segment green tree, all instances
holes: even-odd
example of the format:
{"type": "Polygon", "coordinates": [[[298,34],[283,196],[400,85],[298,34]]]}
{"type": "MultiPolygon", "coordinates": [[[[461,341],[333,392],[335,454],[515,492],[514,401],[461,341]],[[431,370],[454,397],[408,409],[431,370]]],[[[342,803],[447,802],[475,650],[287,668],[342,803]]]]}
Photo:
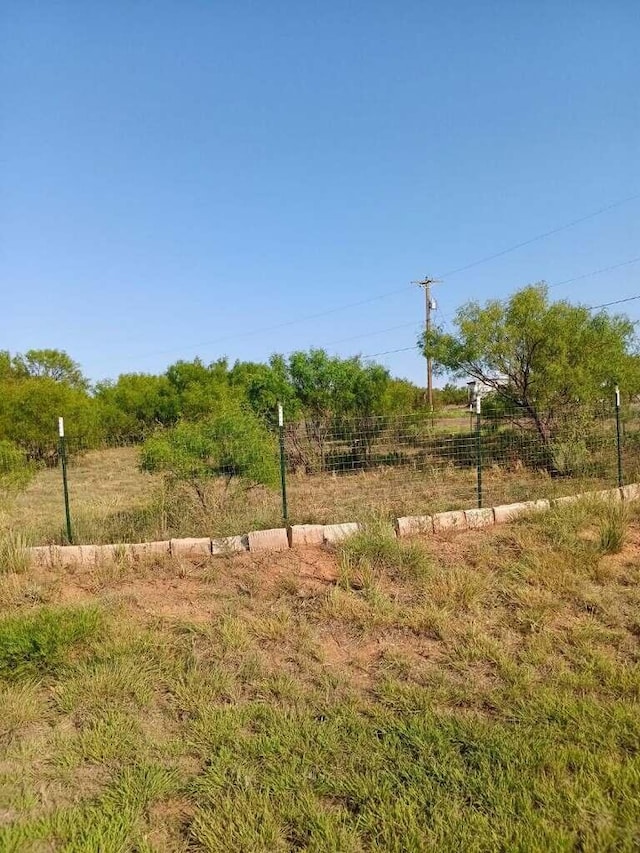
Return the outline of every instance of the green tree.
{"type": "Polygon", "coordinates": [[[48,377],[37,378],[29,377],[23,379],[4,382],[0,391],[0,436],[27,450],[33,459],[55,459],[57,452],[57,418],[62,415],[65,419],[65,428],[71,452],[77,448],[94,446],[102,439],[102,429],[94,401],[84,391],[48,377]]]}
{"type": "Polygon", "coordinates": [[[328,355],[324,350],[313,349],[308,352],[296,352],[290,356],[287,367],[288,378],[305,417],[318,422],[336,417],[367,417],[384,413],[385,397],[390,381],[390,375],[384,367],[376,364],[366,364],[357,356],[345,359],[328,355]]]}
{"type": "Polygon", "coordinates": [[[224,384],[227,380],[228,372],[228,361],[223,358],[206,366],[200,358],[196,358],[192,361],[180,360],[167,368],[166,375],[168,380],[178,393],[182,393],[194,384],[206,385],[210,383],[217,385],[224,384]]]}
{"type": "Polygon", "coordinates": [[[458,310],[455,320],[458,332],[449,334],[437,329],[420,340],[425,355],[430,354],[438,366],[458,378],[469,377],[478,380],[494,391],[501,400],[533,424],[545,446],[554,441],[569,421],[588,405],[606,396],[612,398],[614,384],[618,384],[631,394],[638,390],[638,362],[634,352],[634,324],[626,317],[593,312],[565,301],[550,302],[546,285],[537,284],[522,288],[505,301],[491,300],[482,305],[476,302],[468,302],[458,310]]]}
{"type": "Polygon", "coordinates": [[[276,355],[271,357],[269,364],[236,361],[229,375],[231,386],[239,391],[259,417],[272,428],[277,427],[277,403],[283,404],[286,420],[290,422],[297,420],[300,416],[300,406],[289,378],[286,361],[282,356],[276,355]]]}
{"type": "Polygon", "coordinates": [[[19,491],[25,488],[35,473],[35,464],[28,459],[26,453],[14,443],[6,439],[0,439],[0,492],[5,494],[19,491]]]}
{"type": "Polygon", "coordinates": [[[0,382],[15,378],[15,371],[12,359],[9,351],[5,350],[0,350],[0,382]]]}
{"type": "Polygon", "coordinates": [[[379,416],[385,413],[390,379],[388,371],[380,365],[363,363],[359,357],[343,358],[329,356],[324,350],[314,349],[307,352],[296,352],[290,356],[287,366],[288,379],[304,420],[304,436],[297,432],[290,432],[291,457],[308,470],[326,468],[329,439],[335,439],[352,448],[343,454],[361,463],[369,457],[373,440],[382,427],[379,416]]]}
{"type": "Polygon", "coordinates": [[[106,436],[112,440],[141,441],[159,426],[169,426],[177,421],[179,414],[179,396],[167,377],[148,374],[129,373],[120,375],[116,382],[106,381],[97,385],[95,397],[106,436]]]}
{"type": "Polygon", "coordinates": [[[225,477],[228,484],[234,477],[248,486],[260,484],[274,487],[278,481],[277,450],[275,440],[266,427],[256,416],[233,401],[228,401],[211,415],[199,421],[181,421],[173,428],[158,432],[146,440],[141,450],[141,467],[144,471],[165,473],[170,480],[190,484],[196,492],[204,509],[206,509],[207,482],[215,477],[225,477]]]}
{"type": "Polygon", "coordinates": [[[207,366],[197,358],[190,362],[180,360],[169,367],[165,374],[167,379],[177,395],[179,412],[181,417],[191,419],[197,419],[207,415],[223,404],[229,395],[229,373],[227,359],[221,359],[207,366]]]}
{"type": "Polygon", "coordinates": [[[449,382],[442,388],[434,389],[435,408],[446,406],[465,406],[468,402],[468,390],[466,386],[459,387],[449,382]]]}
{"type": "Polygon", "coordinates": [[[411,382],[405,379],[391,378],[388,383],[385,393],[381,414],[404,416],[419,411],[424,411],[424,390],[420,388],[411,382]]]}
{"type": "Polygon", "coordinates": [[[32,349],[23,354],[17,354],[13,359],[13,369],[16,376],[51,379],[77,389],[87,391],[90,383],[83,375],[79,365],[64,351],[53,349],[32,349]]]}

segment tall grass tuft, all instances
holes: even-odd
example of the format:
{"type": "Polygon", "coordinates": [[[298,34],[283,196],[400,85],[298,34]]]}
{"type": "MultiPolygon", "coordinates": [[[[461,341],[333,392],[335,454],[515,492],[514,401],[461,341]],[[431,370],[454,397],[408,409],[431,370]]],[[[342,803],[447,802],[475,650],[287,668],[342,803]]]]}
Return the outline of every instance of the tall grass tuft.
{"type": "Polygon", "coordinates": [[[607,504],[600,520],[599,529],[599,546],[602,553],[607,554],[619,553],[622,549],[625,543],[628,532],[629,520],[628,513],[625,507],[614,504],[607,504]]]}
{"type": "Polygon", "coordinates": [[[23,573],[28,570],[30,563],[29,544],[25,536],[21,532],[14,530],[10,530],[0,537],[0,573],[23,573]]]}
{"type": "MultiPolygon", "coordinates": [[[[425,577],[430,565],[428,555],[420,545],[399,540],[388,522],[375,520],[365,524],[361,530],[341,544],[339,551],[341,576],[347,583],[350,577],[364,587],[371,586],[375,573],[384,572],[396,580],[416,581],[425,577]]],[[[344,584],[355,586],[353,582],[344,584]]]]}

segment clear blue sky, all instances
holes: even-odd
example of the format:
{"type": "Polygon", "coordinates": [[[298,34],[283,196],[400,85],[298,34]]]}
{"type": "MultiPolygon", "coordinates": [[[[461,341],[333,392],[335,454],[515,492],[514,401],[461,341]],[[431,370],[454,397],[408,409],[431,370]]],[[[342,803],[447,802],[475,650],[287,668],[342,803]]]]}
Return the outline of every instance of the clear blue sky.
{"type": "MultiPolygon", "coordinates": [[[[404,2],[177,2],[38,2],[5,0],[0,11],[0,282],[3,291],[0,348],[58,347],[68,351],[94,380],[129,371],[158,371],[179,358],[265,359],[273,352],[324,345],[330,352],[367,354],[412,346],[423,319],[423,297],[409,282],[426,274],[438,276],[640,192],[640,7],[636,0],[404,2]],[[391,291],[398,292],[366,304],[300,322],[305,317],[391,291]]],[[[445,279],[436,292],[441,323],[466,299],[504,296],[520,285],[542,279],[553,283],[640,256],[640,198],[523,248],[445,279]]],[[[640,262],[556,288],[552,293],[591,304],[640,293],[640,262]]],[[[423,383],[424,363],[415,351],[379,356],[395,373],[423,383]]],[[[640,300],[627,306],[631,317],[640,319],[640,300]]]]}

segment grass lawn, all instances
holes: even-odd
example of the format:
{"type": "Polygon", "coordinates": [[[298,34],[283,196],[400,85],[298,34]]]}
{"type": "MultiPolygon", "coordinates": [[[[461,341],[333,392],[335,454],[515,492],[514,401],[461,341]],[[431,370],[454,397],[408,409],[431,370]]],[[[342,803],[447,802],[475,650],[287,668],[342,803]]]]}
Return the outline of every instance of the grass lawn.
{"type": "Polygon", "coordinates": [[[381,524],[350,540],[336,553],[310,549],[258,558],[246,554],[195,564],[176,562],[107,565],[56,573],[44,570],[0,573],[0,850],[5,851],[353,851],[631,851],[640,848],[640,520],[599,509],[601,520],[593,522],[593,507],[580,504],[496,529],[400,543],[381,524]]]}

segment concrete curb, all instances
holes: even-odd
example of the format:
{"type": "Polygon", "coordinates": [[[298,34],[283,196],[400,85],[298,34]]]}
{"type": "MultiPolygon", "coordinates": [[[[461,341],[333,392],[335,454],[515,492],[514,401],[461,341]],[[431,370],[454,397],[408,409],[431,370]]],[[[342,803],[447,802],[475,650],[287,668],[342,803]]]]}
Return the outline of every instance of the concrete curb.
{"type": "Polygon", "coordinates": [[[289,543],[286,528],[270,529],[250,532],[248,536],[249,552],[269,552],[284,551],[289,549],[289,543]]]}
{"type": "Polygon", "coordinates": [[[550,506],[549,500],[536,500],[498,506],[493,508],[494,512],[495,523],[505,523],[532,512],[549,510],[550,506]]]}
{"type": "MultiPolygon", "coordinates": [[[[190,560],[228,555],[239,552],[256,552],[283,551],[296,547],[337,545],[360,530],[360,525],[354,521],[339,524],[323,525],[309,524],[251,532],[247,534],[216,539],[204,538],[189,538],[140,543],[127,543],[102,545],[36,546],[28,549],[32,564],[51,568],[98,565],[102,562],[123,559],[137,560],[152,557],[180,556],[190,560]]],[[[547,511],[550,507],[570,504],[585,498],[606,502],[625,502],[640,500],[640,482],[618,488],[562,497],[551,500],[544,499],[508,504],[490,508],[474,508],[438,513],[432,516],[408,516],[395,519],[395,534],[401,538],[439,533],[454,530],[471,530],[507,522],[531,512],[547,511]]]]}
{"type": "Polygon", "coordinates": [[[135,543],[129,546],[131,554],[134,559],[145,558],[153,555],[162,556],[168,556],[171,552],[171,545],[170,540],[165,540],[161,541],[156,541],[140,543],[135,543]]]}
{"type": "Polygon", "coordinates": [[[496,524],[506,523],[531,511],[531,502],[521,502],[507,505],[500,505],[493,508],[494,512],[494,519],[496,524]]]}
{"type": "Polygon", "coordinates": [[[212,550],[212,555],[217,556],[222,556],[240,552],[245,552],[249,550],[249,545],[248,536],[244,535],[239,535],[216,539],[211,540],[212,550]]]}
{"type": "Polygon", "coordinates": [[[494,512],[493,508],[477,508],[464,511],[468,529],[474,529],[487,526],[491,526],[495,523],[494,512]]]}
{"type": "Polygon", "coordinates": [[[456,510],[435,514],[433,517],[433,529],[434,533],[455,529],[467,529],[467,519],[464,510],[456,510]]]}
{"type": "Polygon", "coordinates": [[[631,485],[623,486],[620,490],[624,501],[636,500],[640,499],[640,484],[629,484],[631,485]]]}
{"type": "Polygon", "coordinates": [[[572,496],[569,496],[557,498],[552,500],[551,503],[552,506],[561,505],[568,505],[577,502],[584,495],[576,495],[572,496]]]}
{"type": "Polygon", "coordinates": [[[604,490],[592,493],[590,493],[595,499],[610,502],[620,502],[623,498],[622,493],[620,489],[614,489],[610,490],[604,490]]]}
{"type": "Polygon", "coordinates": [[[314,524],[307,524],[303,525],[293,525],[290,530],[291,534],[291,547],[304,546],[321,546],[324,542],[324,525],[314,524]]]}
{"type": "Polygon", "coordinates": [[[109,544],[96,546],[96,552],[95,557],[96,563],[108,562],[112,562],[129,559],[133,558],[133,545],[124,543],[119,543],[115,544],[109,544]]]}
{"type": "Polygon", "coordinates": [[[170,542],[170,552],[172,556],[180,556],[188,559],[196,557],[207,557],[212,555],[212,542],[210,538],[185,538],[183,539],[172,539],[170,542]]]}
{"type": "Polygon", "coordinates": [[[360,528],[360,524],[353,522],[329,525],[325,525],[323,529],[324,534],[323,539],[324,544],[334,545],[339,543],[351,536],[357,533],[360,528]]]}
{"type": "Polygon", "coordinates": [[[400,537],[406,537],[414,535],[421,535],[433,533],[434,524],[432,516],[409,516],[407,517],[401,517],[396,520],[396,534],[400,537]]]}

